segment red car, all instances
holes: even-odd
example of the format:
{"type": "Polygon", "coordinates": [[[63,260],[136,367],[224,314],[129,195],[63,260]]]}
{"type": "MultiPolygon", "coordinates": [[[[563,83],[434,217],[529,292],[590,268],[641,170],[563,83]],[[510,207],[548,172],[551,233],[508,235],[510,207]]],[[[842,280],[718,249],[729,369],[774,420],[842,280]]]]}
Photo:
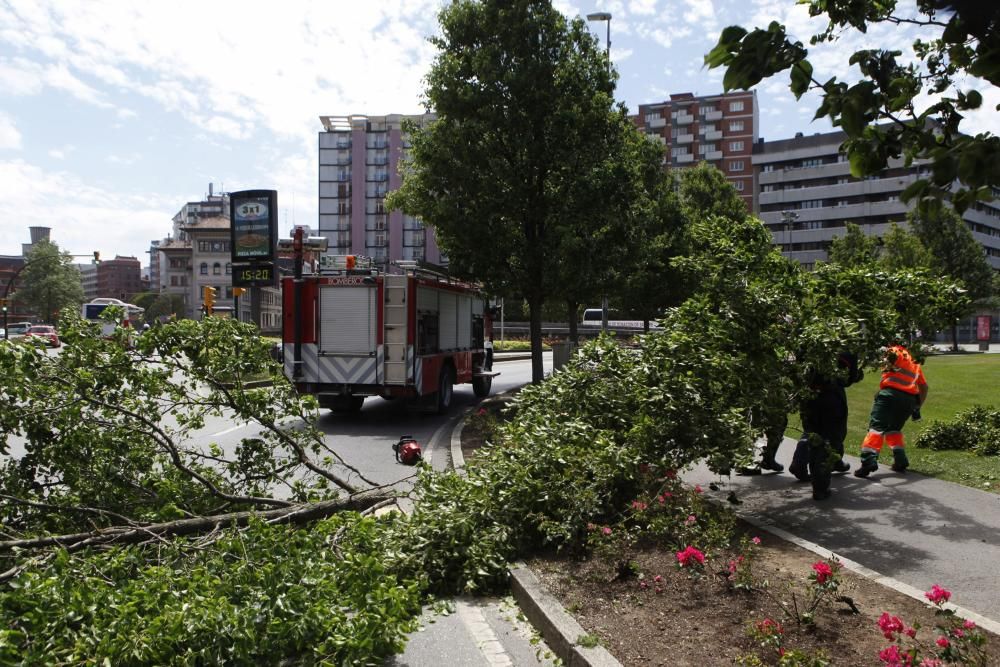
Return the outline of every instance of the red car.
{"type": "Polygon", "coordinates": [[[57,348],[62,346],[54,327],[47,325],[35,325],[30,327],[25,334],[25,338],[31,338],[35,337],[44,339],[49,347],[57,348]]]}

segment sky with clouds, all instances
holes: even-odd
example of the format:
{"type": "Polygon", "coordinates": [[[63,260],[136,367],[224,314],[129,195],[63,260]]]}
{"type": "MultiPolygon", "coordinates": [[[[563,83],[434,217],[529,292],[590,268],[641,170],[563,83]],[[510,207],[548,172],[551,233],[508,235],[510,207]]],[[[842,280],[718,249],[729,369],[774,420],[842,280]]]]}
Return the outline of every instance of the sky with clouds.
{"type": "MultiPolygon", "coordinates": [[[[0,255],[18,255],[32,225],[52,227],[52,239],[70,253],[135,256],[146,266],[150,242],[171,232],[171,218],[185,202],[200,200],[212,182],[216,190],[278,189],[282,231],[296,224],[315,224],[317,212],[317,136],[320,115],[421,113],[422,80],[436,53],[426,38],[437,33],[437,12],[445,0],[371,0],[361,3],[285,0],[135,2],[131,0],[0,0],[0,255]]],[[[791,0],[592,0],[586,4],[557,0],[554,4],[570,18],[601,10],[611,13],[611,56],[620,79],[616,97],[635,112],[639,104],[662,101],[674,92],[721,93],[721,70],[704,70],[702,60],[726,25],[763,26],[777,19],[804,43],[824,26],[791,0]]],[[[776,139],[831,129],[827,122],[810,122],[818,101],[808,96],[799,104],[789,95],[785,76],[760,85],[760,136],[776,139]]],[[[846,37],[834,47],[810,53],[817,76],[849,76],[845,55],[863,46],[896,47],[908,52],[913,30],[885,27],[846,37]]],[[[969,130],[1000,132],[996,112],[970,118],[969,130]]],[[[1000,103],[995,90],[984,91],[986,109],[1000,103]]],[[[593,32],[604,44],[607,24],[593,23],[593,32]]]]}

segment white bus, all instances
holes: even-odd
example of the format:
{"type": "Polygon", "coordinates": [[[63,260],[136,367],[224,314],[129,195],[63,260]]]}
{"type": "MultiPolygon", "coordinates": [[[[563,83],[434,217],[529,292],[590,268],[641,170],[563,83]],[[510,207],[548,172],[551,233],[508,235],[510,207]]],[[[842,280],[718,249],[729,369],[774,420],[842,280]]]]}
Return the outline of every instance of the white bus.
{"type": "Polygon", "coordinates": [[[102,335],[106,337],[111,336],[118,325],[135,328],[139,326],[144,312],[143,308],[122,301],[114,298],[96,298],[90,302],[82,305],[81,312],[83,319],[96,322],[100,321],[102,325],[102,335]],[[109,306],[119,306],[125,311],[125,317],[117,323],[100,320],[100,314],[109,306]]]}

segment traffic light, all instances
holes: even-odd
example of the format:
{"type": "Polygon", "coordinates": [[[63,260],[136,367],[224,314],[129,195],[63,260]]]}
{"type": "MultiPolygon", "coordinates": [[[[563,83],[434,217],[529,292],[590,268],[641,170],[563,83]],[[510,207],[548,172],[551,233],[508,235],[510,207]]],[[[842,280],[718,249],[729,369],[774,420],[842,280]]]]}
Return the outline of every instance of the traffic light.
{"type": "Polygon", "coordinates": [[[213,309],[215,304],[216,292],[216,288],[209,286],[203,286],[203,306],[205,314],[209,316],[213,314],[213,309]]]}
{"type": "Polygon", "coordinates": [[[98,266],[101,262],[100,256],[100,252],[98,251],[94,251],[93,254],[94,258],[93,263],[98,266]]]}
{"type": "Polygon", "coordinates": [[[242,296],[247,292],[246,288],[238,287],[234,287],[232,291],[234,298],[238,298],[242,296]]]}
{"type": "Polygon", "coordinates": [[[0,299],[0,312],[6,313],[8,309],[7,299],[0,299]]]}

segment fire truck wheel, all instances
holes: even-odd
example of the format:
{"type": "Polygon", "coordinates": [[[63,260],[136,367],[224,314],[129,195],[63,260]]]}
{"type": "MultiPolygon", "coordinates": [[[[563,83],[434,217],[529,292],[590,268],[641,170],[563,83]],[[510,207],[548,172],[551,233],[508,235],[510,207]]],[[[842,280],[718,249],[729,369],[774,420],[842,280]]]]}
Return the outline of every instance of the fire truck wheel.
{"type": "Polygon", "coordinates": [[[472,381],[473,390],[476,397],[481,398],[488,396],[491,390],[492,378],[491,376],[485,376],[481,377],[474,377],[472,381]]]}
{"type": "Polygon", "coordinates": [[[447,411],[450,407],[452,401],[454,380],[454,372],[450,366],[444,365],[441,370],[439,382],[439,389],[437,393],[437,412],[441,414],[447,411]]]}

